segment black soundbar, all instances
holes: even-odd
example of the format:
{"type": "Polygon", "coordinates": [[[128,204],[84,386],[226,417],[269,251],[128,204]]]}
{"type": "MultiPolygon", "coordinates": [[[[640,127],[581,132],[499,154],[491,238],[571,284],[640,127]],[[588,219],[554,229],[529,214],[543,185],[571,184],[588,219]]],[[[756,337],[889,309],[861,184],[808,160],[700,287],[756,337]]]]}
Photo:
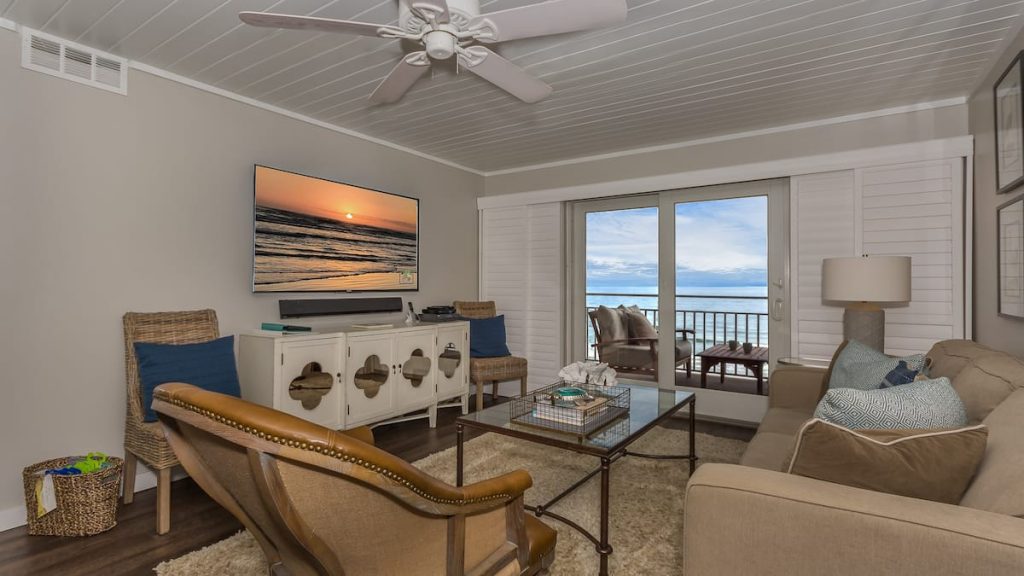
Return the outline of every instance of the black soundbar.
{"type": "Polygon", "coordinates": [[[383,297],[379,298],[316,299],[292,300],[279,300],[280,318],[295,318],[317,316],[395,312],[401,312],[403,308],[402,297],[383,297]]]}

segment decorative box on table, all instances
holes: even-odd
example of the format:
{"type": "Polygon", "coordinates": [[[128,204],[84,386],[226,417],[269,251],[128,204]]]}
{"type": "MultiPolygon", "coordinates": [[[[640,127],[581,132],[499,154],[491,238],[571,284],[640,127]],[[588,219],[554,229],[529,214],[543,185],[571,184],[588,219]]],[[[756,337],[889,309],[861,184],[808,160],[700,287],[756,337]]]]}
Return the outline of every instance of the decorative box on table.
{"type": "Polygon", "coordinates": [[[581,438],[587,436],[629,412],[630,390],[624,387],[606,386],[561,381],[521,397],[515,398],[510,402],[511,418],[513,422],[549,429],[574,435],[581,438]],[[583,392],[578,397],[586,395],[598,402],[580,401],[583,406],[567,405],[573,395],[561,397],[559,392],[568,389],[577,389],[583,392]],[[557,405],[547,400],[556,397],[557,405]]]}

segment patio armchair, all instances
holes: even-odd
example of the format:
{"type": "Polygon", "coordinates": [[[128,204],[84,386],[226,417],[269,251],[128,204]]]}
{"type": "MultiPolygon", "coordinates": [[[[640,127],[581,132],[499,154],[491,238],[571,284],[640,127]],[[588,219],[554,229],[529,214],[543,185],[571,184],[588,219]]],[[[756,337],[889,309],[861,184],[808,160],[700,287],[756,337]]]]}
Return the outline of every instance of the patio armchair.
{"type": "MultiPolygon", "coordinates": [[[[657,375],[659,337],[657,331],[643,313],[636,307],[626,307],[611,308],[600,306],[596,309],[588,312],[597,342],[593,346],[600,362],[606,363],[620,373],[627,373],[657,375]]],[[[675,367],[685,366],[687,378],[692,376],[693,352],[693,345],[687,336],[696,334],[692,329],[683,328],[676,331],[682,336],[675,340],[675,367]]]]}

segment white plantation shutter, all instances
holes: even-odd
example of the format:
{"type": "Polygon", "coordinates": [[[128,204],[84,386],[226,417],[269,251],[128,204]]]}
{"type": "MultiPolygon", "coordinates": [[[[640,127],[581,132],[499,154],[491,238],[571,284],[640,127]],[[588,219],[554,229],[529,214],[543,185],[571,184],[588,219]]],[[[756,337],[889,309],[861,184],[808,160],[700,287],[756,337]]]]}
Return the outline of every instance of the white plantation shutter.
{"type": "Polygon", "coordinates": [[[528,228],[528,207],[513,207],[482,210],[481,224],[480,300],[495,300],[498,313],[505,316],[507,344],[513,355],[525,356],[528,252],[523,242],[528,228]]]}
{"type": "Polygon", "coordinates": [[[964,337],[963,159],[921,162],[794,177],[791,195],[792,249],[793,355],[808,358],[829,358],[842,339],[842,308],[821,303],[821,260],[825,257],[866,255],[899,255],[912,257],[912,303],[886,309],[886,353],[901,355],[926,352],[937,340],[964,337]]]}
{"type": "MultiPolygon", "coordinates": [[[[526,357],[529,362],[529,385],[534,388],[552,383],[562,365],[563,335],[563,216],[560,202],[516,207],[481,210],[481,271],[480,300],[495,300],[499,314],[505,314],[508,346],[513,354],[526,357]]],[[[500,385],[502,394],[518,394],[518,382],[500,385]]]]}
{"type": "Polygon", "coordinates": [[[870,168],[859,170],[862,228],[862,245],[860,250],[863,254],[911,256],[912,262],[912,300],[908,306],[886,309],[886,351],[891,354],[903,355],[926,352],[936,341],[964,336],[963,269],[963,186],[962,159],[956,159],[870,168]]]}
{"type": "Polygon", "coordinates": [[[852,255],[856,253],[855,178],[853,170],[795,177],[791,179],[791,234],[792,338],[791,351],[794,356],[802,358],[830,358],[842,340],[842,308],[824,305],[821,300],[821,263],[824,258],[852,255]]]}

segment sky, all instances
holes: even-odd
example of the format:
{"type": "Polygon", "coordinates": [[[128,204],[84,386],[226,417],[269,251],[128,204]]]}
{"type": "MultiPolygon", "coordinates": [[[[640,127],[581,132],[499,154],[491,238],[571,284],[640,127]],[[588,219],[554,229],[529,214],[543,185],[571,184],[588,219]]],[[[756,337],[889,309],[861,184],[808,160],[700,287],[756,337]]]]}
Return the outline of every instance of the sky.
{"type": "Polygon", "coordinates": [[[406,232],[417,232],[417,204],[415,200],[365,189],[354,186],[257,166],[256,171],[256,205],[264,206],[326,218],[406,232]]]}
{"type": "MultiPolygon", "coordinates": [[[[765,286],[767,277],[767,197],[754,197],[676,204],[676,268],[677,286],[765,286]]],[[[657,286],[658,234],[658,208],[652,208],[587,213],[587,287],[626,287],[657,286]]]]}

